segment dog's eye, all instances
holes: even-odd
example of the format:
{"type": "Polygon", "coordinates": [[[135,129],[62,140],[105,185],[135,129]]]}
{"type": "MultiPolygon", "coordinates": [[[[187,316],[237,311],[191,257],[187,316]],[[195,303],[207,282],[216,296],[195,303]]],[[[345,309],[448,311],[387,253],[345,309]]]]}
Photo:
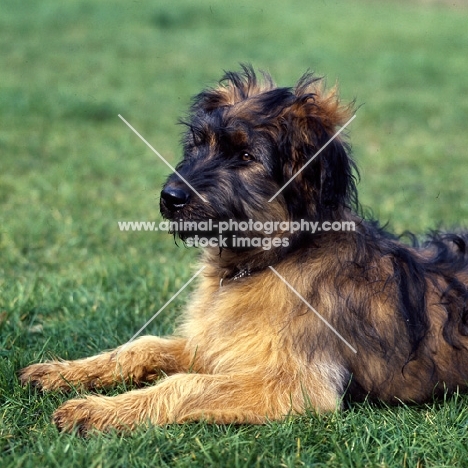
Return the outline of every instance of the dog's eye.
{"type": "Polygon", "coordinates": [[[255,157],[249,153],[245,151],[244,151],[240,153],[241,160],[247,162],[256,160],[255,159],[255,157]]]}

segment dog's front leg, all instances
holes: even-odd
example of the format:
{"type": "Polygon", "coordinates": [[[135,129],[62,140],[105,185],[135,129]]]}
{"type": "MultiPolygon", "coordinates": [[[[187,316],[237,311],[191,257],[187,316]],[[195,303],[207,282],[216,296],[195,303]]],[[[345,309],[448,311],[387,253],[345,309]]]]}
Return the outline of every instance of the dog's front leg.
{"type": "MultiPolygon", "coordinates": [[[[128,392],[114,397],[98,396],[88,396],[87,398],[70,400],[57,409],[52,419],[60,430],[70,431],[74,428],[83,435],[94,429],[100,431],[112,429],[123,430],[130,430],[141,424],[149,424],[162,425],[203,420],[213,423],[224,424],[237,424],[242,423],[261,424],[269,420],[279,420],[290,414],[302,413],[309,400],[305,398],[300,384],[285,386],[284,382],[280,385],[247,375],[178,374],[167,378],[153,387],[128,392]]],[[[337,407],[338,396],[331,390],[329,402],[317,410],[333,410],[337,407]]]]}
{"type": "Polygon", "coordinates": [[[87,388],[108,387],[123,381],[130,381],[137,383],[155,380],[164,374],[168,375],[188,371],[191,358],[185,349],[186,340],[177,338],[164,338],[149,336],[145,336],[111,351],[89,358],[72,361],[53,361],[32,365],[20,371],[20,379],[23,384],[30,382],[34,385],[44,390],[50,390],[59,389],[66,390],[72,387],[87,388]]]}

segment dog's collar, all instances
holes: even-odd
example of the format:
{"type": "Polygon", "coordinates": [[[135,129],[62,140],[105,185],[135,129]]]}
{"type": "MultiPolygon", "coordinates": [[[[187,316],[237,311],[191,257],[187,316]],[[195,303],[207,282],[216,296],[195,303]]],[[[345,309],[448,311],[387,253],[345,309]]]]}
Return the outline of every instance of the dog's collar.
{"type": "Polygon", "coordinates": [[[251,275],[251,271],[249,267],[245,267],[237,272],[237,273],[231,276],[226,272],[220,280],[220,287],[222,287],[224,282],[224,281],[228,280],[231,281],[235,281],[240,279],[251,275]]]}

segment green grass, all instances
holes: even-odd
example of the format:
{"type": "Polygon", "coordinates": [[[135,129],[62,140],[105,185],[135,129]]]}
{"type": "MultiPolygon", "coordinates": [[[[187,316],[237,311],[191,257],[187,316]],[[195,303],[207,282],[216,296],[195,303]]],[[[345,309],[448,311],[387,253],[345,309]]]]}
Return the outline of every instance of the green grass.
{"type": "MultiPolygon", "coordinates": [[[[189,277],[197,252],[175,245],[169,235],[118,232],[117,220],[157,220],[159,190],[168,170],[116,116],[120,112],[165,156],[175,163],[180,156],[178,119],[185,111],[192,95],[221,76],[223,69],[238,69],[238,62],[249,62],[272,73],[280,85],[291,85],[308,67],[326,76],[331,85],[339,78],[344,99],[355,99],[361,107],[350,129],[355,155],[361,169],[360,200],[398,232],[409,229],[419,233],[441,226],[466,226],[468,215],[467,165],[468,67],[467,9],[457,10],[427,2],[316,1],[294,0],[290,2],[146,1],[102,0],[98,1],[3,0],[0,18],[0,333],[0,461],[1,467],[230,466],[468,466],[468,399],[462,395],[422,407],[377,408],[367,404],[357,405],[345,412],[323,416],[309,415],[280,424],[273,423],[262,427],[224,427],[196,424],[137,431],[130,436],[100,435],[86,440],[58,433],[50,423],[51,412],[68,397],[59,393],[43,395],[19,386],[15,371],[31,363],[54,356],[73,359],[123,344],[189,277]]],[[[156,334],[170,333],[185,301],[180,296],[146,331],[156,334]]]]}

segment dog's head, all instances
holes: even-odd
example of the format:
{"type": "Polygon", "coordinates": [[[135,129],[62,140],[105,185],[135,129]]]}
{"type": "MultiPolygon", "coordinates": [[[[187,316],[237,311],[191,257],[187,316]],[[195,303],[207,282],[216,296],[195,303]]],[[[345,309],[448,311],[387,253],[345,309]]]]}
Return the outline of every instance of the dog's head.
{"type": "Polygon", "coordinates": [[[188,119],[184,123],[187,129],[183,138],[184,158],[167,181],[161,193],[161,212],[167,219],[188,221],[229,220],[287,221],[302,219],[313,220],[339,220],[347,209],[357,202],[353,165],[348,149],[341,136],[332,137],[352,116],[352,106],[340,104],[336,88],[326,91],[321,80],[310,74],[304,75],[294,88],[281,88],[274,85],[269,75],[265,74],[259,80],[251,68],[243,66],[243,73],[227,73],[216,88],[206,90],[195,97],[188,119]]]}

